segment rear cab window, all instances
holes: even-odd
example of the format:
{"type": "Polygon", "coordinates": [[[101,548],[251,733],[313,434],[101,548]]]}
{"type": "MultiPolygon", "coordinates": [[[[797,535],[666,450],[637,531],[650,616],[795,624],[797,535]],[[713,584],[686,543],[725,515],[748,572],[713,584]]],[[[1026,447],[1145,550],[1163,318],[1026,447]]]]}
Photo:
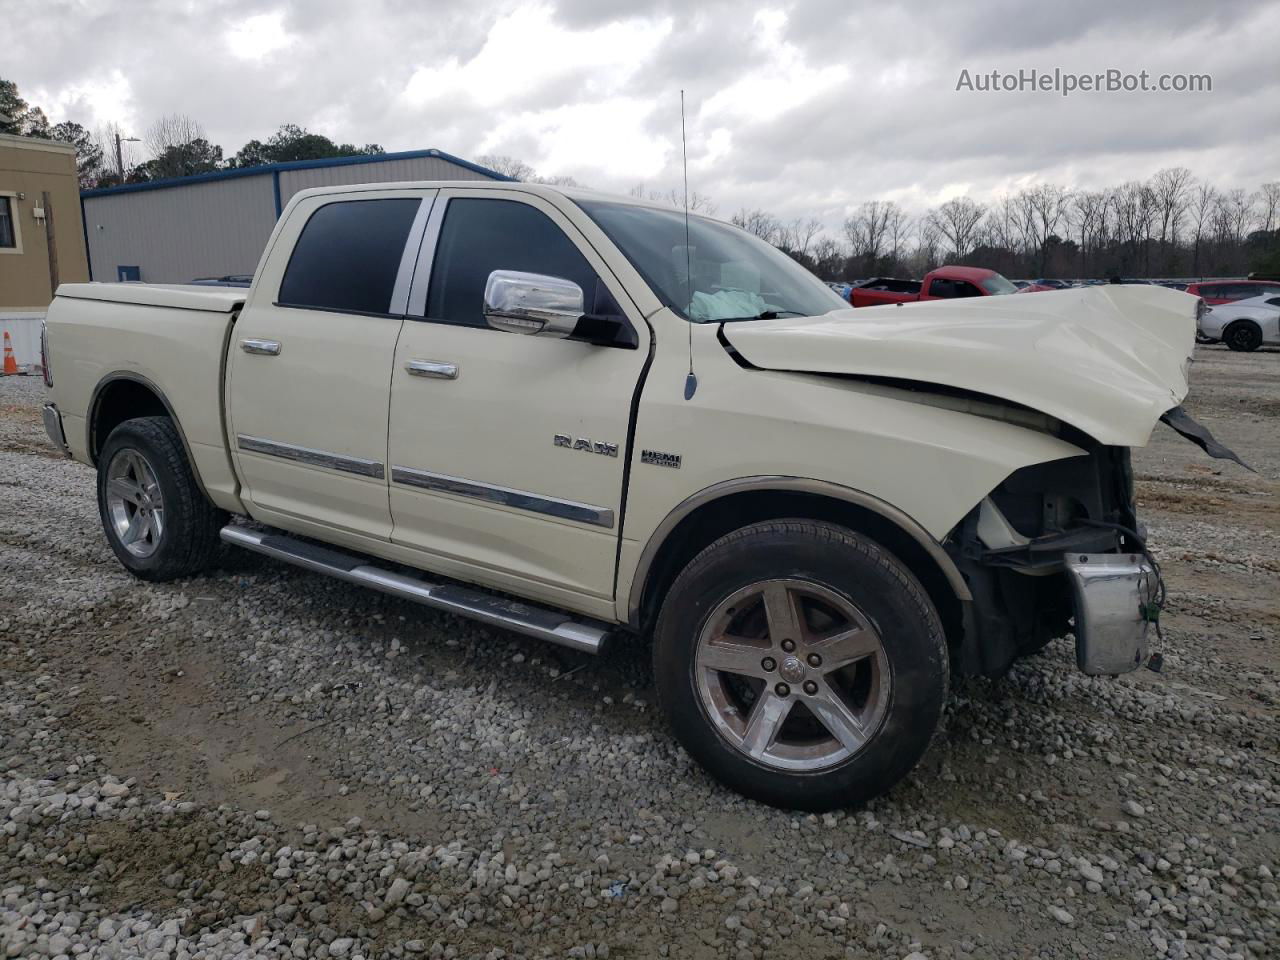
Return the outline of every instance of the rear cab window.
{"type": "Polygon", "coordinates": [[[407,239],[421,201],[418,197],[334,201],[318,208],[308,219],[293,249],[278,292],[277,306],[385,316],[390,314],[391,300],[407,239]]]}

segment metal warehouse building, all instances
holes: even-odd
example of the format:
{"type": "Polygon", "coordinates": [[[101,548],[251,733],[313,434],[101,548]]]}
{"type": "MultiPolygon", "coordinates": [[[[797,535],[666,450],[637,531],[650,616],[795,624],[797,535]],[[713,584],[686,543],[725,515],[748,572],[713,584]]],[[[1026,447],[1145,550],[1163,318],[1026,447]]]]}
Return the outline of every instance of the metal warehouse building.
{"type": "Polygon", "coordinates": [[[435,180],[506,180],[510,178],[435,149],[293,162],[222,171],[197,176],[84,191],[81,200],[92,281],[138,280],[157,283],[182,283],[197,278],[253,273],[281,210],[296,192],[311,187],[371,182],[435,180]]]}

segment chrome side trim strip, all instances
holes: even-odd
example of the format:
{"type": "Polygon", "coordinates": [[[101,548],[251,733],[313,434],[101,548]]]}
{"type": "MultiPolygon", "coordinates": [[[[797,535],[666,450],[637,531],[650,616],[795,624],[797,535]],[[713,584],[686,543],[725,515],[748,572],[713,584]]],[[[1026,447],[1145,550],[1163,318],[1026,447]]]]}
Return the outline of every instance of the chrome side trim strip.
{"type": "Polygon", "coordinates": [[[364,558],[294,539],[286,535],[228,524],[219,532],[222,541],[328,576],[573,649],[594,654],[601,652],[610,631],[604,625],[575,621],[567,614],[484,593],[470,588],[451,584],[435,584],[364,563],[364,558]]]}
{"type": "Polygon", "coordinates": [[[538,494],[400,466],[393,465],[391,469],[392,482],[429,490],[453,494],[528,511],[590,524],[610,529],[615,525],[615,515],[612,509],[545,496],[538,494]]]}
{"type": "Polygon", "coordinates": [[[384,464],[378,461],[346,456],[326,451],[298,446],[246,435],[236,435],[239,449],[303,463],[309,465],[345,472],[377,479],[385,479],[384,464]]]}

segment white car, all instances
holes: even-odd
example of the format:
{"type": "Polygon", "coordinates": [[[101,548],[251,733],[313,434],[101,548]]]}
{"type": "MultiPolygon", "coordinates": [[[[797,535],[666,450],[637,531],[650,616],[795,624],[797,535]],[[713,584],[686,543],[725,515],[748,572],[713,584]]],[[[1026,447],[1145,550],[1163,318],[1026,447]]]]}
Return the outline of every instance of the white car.
{"type": "Polygon", "coordinates": [[[1262,345],[1280,345],[1280,296],[1273,291],[1261,295],[1214,306],[1203,312],[1197,326],[1198,338],[1208,342],[1224,342],[1231,350],[1250,352],[1262,345]]]}
{"type": "Polygon", "coordinates": [[[1000,675],[1017,658],[1072,630],[1084,672],[1115,675],[1141,666],[1159,604],[1158,573],[1145,554],[1129,456],[1161,420],[1213,451],[1212,440],[1179,406],[1187,391],[1197,298],[1155,286],[1124,286],[854,309],[786,254],[731,225],[646,203],[536,184],[461,182],[355,185],[301,191],[283,211],[250,287],[62,284],[48,313],[45,370],[51,389],[45,424],[60,449],[97,468],[99,505],[106,538],[122,565],[144,581],[188,577],[213,565],[220,540],[331,577],[590,653],[608,643],[652,641],[657,694],[677,737],[709,771],[745,794],[774,804],[824,811],[886,790],[916,764],[937,729],[952,674],[1000,675]]]}

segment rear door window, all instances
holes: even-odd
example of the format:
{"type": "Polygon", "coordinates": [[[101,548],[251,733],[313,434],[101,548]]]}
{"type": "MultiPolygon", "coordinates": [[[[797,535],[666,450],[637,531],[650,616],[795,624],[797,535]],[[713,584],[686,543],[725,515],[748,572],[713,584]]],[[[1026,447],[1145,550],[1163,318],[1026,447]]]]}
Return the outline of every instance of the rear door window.
{"type": "Polygon", "coordinates": [[[311,215],[295,245],[281,284],[277,305],[376,315],[387,315],[404,248],[421,200],[417,198],[391,198],[367,200],[337,201],[322,206],[311,215]]]}

